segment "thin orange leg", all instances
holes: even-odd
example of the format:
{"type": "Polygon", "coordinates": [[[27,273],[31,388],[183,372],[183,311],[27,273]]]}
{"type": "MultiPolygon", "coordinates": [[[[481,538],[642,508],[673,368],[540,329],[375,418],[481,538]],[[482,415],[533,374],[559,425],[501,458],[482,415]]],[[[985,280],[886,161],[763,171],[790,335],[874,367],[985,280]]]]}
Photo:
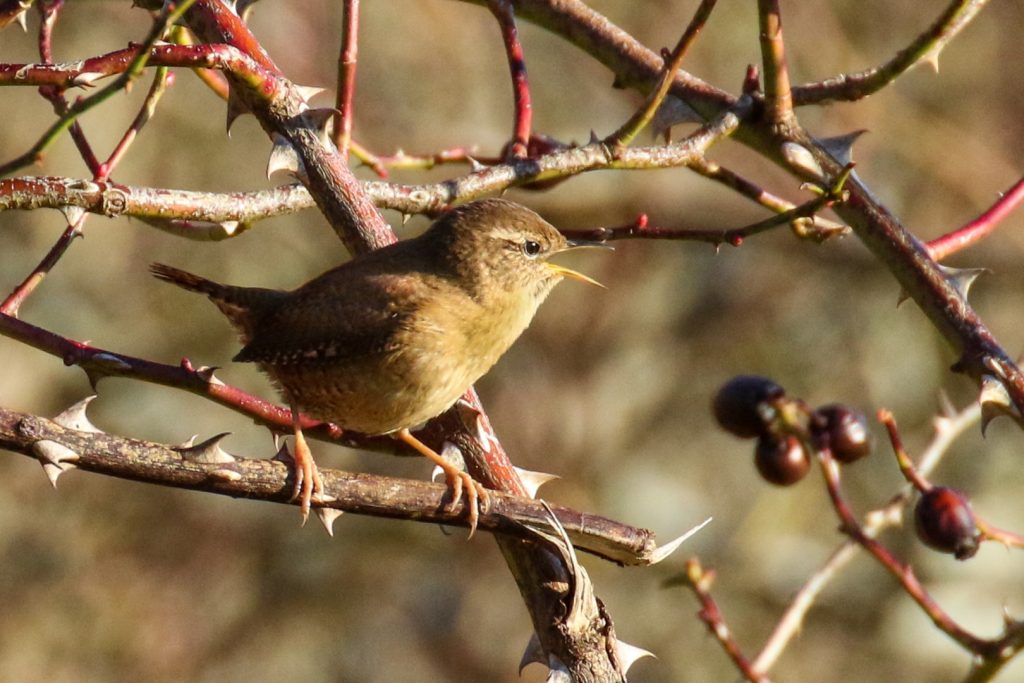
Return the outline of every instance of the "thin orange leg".
{"type": "Polygon", "coordinates": [[[311,452],[307,444],[301,429],[298,410],[293,403],[291,407],[294,432],[294,451],[293,455],[295,482],[293,490],[292,501],[299,499],[303,526],[308,518],[312,499],[315,495],[319,499],[323,494],[323,482],[311,452]]]}
{"type": "Polygon", "coordinates": [[[406,443],[440,467],[445,474],[447,484],[451,492],[451,500],[445,507],[446,512],[453,512],[465,489],[468,506],[467,512],[470,531],[468,539],[472,537],[477,527],[480,509],[487,511],[490,506],[490,496],[487,489],[465,472],[454,466],[428,446],[412,435],[409,429],[403,429],[397,432],[397,437],[406,443]]]}

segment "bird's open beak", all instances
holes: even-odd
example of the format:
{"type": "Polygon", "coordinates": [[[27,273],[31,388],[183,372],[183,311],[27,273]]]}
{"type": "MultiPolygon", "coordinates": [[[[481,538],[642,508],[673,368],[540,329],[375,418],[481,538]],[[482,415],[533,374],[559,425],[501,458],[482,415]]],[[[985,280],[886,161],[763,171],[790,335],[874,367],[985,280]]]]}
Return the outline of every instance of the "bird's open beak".
{"type": "MultiPolygon", "coordinates": [[[[544,262],[546,266],[555,273],[567,277],[602,288],[606,288],[603,284],[589,277],[578,272],[557,264],[549,262],[544,262]]],[[[567,246],[563,251],[579,248],[594,248],[613,249],[613,247],[603,242],[588,240],[567,240],[567,246]]]]}
{"type": "Polygon", "coordinates": [[[578,272],[557,264],[545,261],[544,265],[556,274],[567,277],[602,288],[606,288],[603,284],[589,277],[578,272]]]}
{"type": "Polygon", "coordinates": [[[610,250],[614,250],[613,246],[604,241],[577,239],[568,239],[566,249],[587,248],[597,248],[610,250]]]}

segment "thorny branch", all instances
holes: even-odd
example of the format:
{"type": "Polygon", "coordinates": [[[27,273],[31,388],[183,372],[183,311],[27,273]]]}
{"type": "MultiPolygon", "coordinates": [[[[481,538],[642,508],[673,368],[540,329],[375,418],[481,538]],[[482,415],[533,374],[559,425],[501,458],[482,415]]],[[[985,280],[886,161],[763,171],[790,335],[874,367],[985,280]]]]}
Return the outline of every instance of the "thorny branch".
{"type": "MultiPolygon", "coordinates": [[[[272,460],[247,458],[227,453],[219,445],[225,434],[197,444],[190,443],[175,447],[116,436],[99,431],[84,418],[84,404],[78,404],[69,411],[76,422],[75,429],[63,425],[60,415],[55,421],[0,408],[0,447],[40,460],[44,467],[58,467],[58,472],[48,471],[54,485],[62,472],[77,469],[168,486],[211,492],[232,497],[290,504],[293,473],[280,456],[272,460]]],[[[531,498],[495,493],[492,508],[480,516],[479,527],[492,532],[528,539],[532,537],[527,526],[543,526],[550,509],[557,517],[577,548],[622,565],[641,566],[656,563],[666,555],[651,532],[595,515],[549,505],[531,498]]],[[[466,526],[462,501],[452,513],[444,509],[447,489],[441,484],[325,469],[323,473],[328,500],[318,508],[449,526],[466,526]]]]}
{"type": "MultiPolygon", "coordinates": [[[[219,3],[199,1],[186,18],[195,33],[211,44],[152,46],[161,33],[190,6],[188,1],[154,23],[154,31],[141,45],[69,65],[50,64],[50,41],[60,5],[41,4],[40,50],[44,63],[0,65],[0,85],[42,85],[59,118],[28,152],[0,167],[1,176],[34,161],[67,129],[93,174],[92,183],[58,178],[0,178],[0,209],[61,208],[69,217],[69,231],[3,306],[0,332],[82,366],[93,378],[120,374],[185,388],[287,428],[287,412],[223,385],[201,368],[167,366],[123,356],[59,337],[14,318],[21,302],[79,232],[85,216],[69,206],[95,213],[138,216],[185,236],[218,239],[238,234],[256,219],[318,205],[351,249],[358,252],[395,239],[369,202],[406,213],[435,213],[449,204],[519,185],[603,169],[656,168],[686,165],[780,214],[742,229],[701,233],[648,227],[645,217],[634,225],[603,229],[598,238],[652,237],[736,244],[747,236],[784,223],[812,224],[824,236],[843,229],[815,214],[830,205],[893,273],[961,356],[957,368],[1004,390],[1006,412],[1024,413],[1024,376],[970,307],[965,296],[934,262],[985,237],[1024,197],[1022,180],[979,219],[924,246],[877,203],[858,179],[845,183],[849,169],[801,129],[793,106],[861,98],[882,88],[915,64],[936,61],[940,51],[985,5],[984,0],[954,1],[931,26],[885,64],[869,70],[790,88],[778,1],[760,0],[759,15],[765,83],[763,99],[753,86],[735,98],[678,69],[687,48],[714,2],[704,2],[668,62],[576,0],[485,0],[502,26],[516,100],[516,125],[509,161],[434,185],[404,186],[385,183],[357,184],[343,163],[350,142],[358,1],[346,2],[347,22],[339,68],[338,150],[326,142],[321,128],[326,116],[308,108],[307,98],[283,76],[235,14],[218,12],[219,3]],[[125,87],[147,65],[192,67],[218,89],[228,88],[229,116],[252,110],[280,148],[292,150],[295,173],[308,185],[232,195],[132,188],[108,182],[110,173],[151,110],[146,107],[106,163],[99,164],[76,117],[125,87]],[[610,149],[599,141],[524,159],[531,128],[529,88],[514,17],[533,20],[581,48],[613,70],[617,84],[653,93],[633,122],[608,140],[627,143],[667,96],[683,101],[709,123],[680,143],[659,147],[610,149]],[[812,201],[796,207],[705,158],[708,147],[729,135],[826,191],[812,201]],[[92,96],[68,105],[61,92],[117,73],[122,76],[92,96]],[[206,68],[222,69],[224,75],[204,72],[206,68]]],[[[898,518],[909,497],[909,488],[860,523],[842,497],[838,469],[825,450],[821,464],[834,506],[850,537],[801,591],[758,658],[750,665],[730,638],[719,638],[748,680],[762,680],[822,588],[859,545],[865,548],[897,578],[940,628],[979,657],[971,679],[986,680],[1024,645],[1024,628],[1014,622],[1000,639],[982,640],[956,625],[929,596],[912,571],[876,540],[877,533],[898,518]]],[[[190,462],[178,451],[109,436],[75,432],[36,417],[0,411],[0,443],[44,460],[35,447],[41,441],[64,442],[80,467],[137,478],[141,471],[116,460],[118,448],[143,448],[154,463],[173,464],[197,487],[232,495],[278,499],[285,496],[287,471],[280,464],[236,459],[217,467],[190,462]],[[115,460],[90,459],[98,446],[108,447],[115,460]]],[[[450,414],[427,429],[461,434],[463,451],[497,464],[498,479],[509,464],[473,394],[469,395],[486,442],[481,444],[450,414]]],[[[329,477],[338,509],[376,513],[373,493],[359,487],[382,486],[372,478],[341,474],[329,477]],[[352,498],[341,492],[347,485],[359,492],[352,498]]],[[[406,511],[386,507],[384,514],[440,523],[437,486],[407,483],[395,484],[413,500],[406,511]]],[[[537,513],[538,504],[515,497],[499,498],[507,514],[482,517],[481,526],[508,533],[507,518],[537,513]]],[[[424,167],[447,160],[447,155],[373,157],[352,143],[353,152],[385,176],[387,166],[413,162],[424,167]]],[[[574,528],[569,510],[557,513],[579,547],[591,550],[590,521],[574,528]]],[[[26,2],[0,2],[0,26],[25,15],[26,2]]],[[[698,592],[708,615],[718,615],[714,627],[725,627],[709,594],[698,592]]],[[[522,496],[522,486],[511,473],[504,484],[522,496]]],[[[528,561],[504,547],[511,566],[528,561]]],[[[325,435],[339,438],[329,425],[319,425],[325,435]]],[[[468,162],[465,149],[450,156],[468,162]]],[[[159,71],[153,87],[166,81],[159,71]]],[[[170,477],[163,483],[187,485],[170,477]]]]}
{"type": "Polygon", "coordinates": [[[879,91],[917,64],[928,63],[937,68],[938,57],[944,47],[969,24],[989,0],[953,0],[939,18],[926,30],[884,64],[858,73],[844,74],[816,83],[793,87],[793,98],[797,106],[826,103],[839,100],[851,101],[861,99],[879,91]]]}

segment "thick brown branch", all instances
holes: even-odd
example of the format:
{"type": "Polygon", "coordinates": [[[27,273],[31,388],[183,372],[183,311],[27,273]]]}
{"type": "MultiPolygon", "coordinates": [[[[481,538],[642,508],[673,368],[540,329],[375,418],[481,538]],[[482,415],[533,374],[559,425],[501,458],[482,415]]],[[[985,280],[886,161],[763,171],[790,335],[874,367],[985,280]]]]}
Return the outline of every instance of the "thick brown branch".
{"type": "MultiPolygon", "coordinates": [[[[283,461],[234,457],[231,461],[207,464],[189,459],[189,450],[109,434],[68,429],[48,419],[0,408],[0,447],[35,458],[41,458],[37,444],[42,441],[58,444],[76,455],[70,460],[62,460],[64,466],[131,480],[269,502],[290,504],[293,472],[283,461]]],[[[322,469],[326,493],[334,499],[322,506],[358,514],[453,526],[467,526],[462,503],[452,512],[445,511],[447,488],[441,484],[322,469]]],[[[657,546],[652,532],[586,513],[555,507],[554,512],[577,548],[622,565],[647,565],[657,560],[657,546]]],[[[478,528],[520,538],[535,538],[524,526],[544,527],[548,512],[539,500],[495,493],[490,511],[481,514],[478,528]]]]}

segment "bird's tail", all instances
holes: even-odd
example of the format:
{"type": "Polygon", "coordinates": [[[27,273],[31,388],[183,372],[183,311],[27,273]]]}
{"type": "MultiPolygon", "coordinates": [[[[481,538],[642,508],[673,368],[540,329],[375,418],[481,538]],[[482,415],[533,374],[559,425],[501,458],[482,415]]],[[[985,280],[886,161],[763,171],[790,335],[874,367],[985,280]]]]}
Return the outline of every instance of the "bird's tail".
{"type": "Polygon", "coordinates": [[[159,279],[169,282],[187,290],[207,295],[210,299],[238,330],[244,343],[248,343],[251,338],[254,326],[262,319],[264,315],[275,307],[283,293],[274,290],[224,285],[185,271],[161,263],[153,263],[150,267],[151,273],[159,279]]]}
{"type": "Polygon", "coordinates": [[[225,286],[194,274],[160,263],[152,263],[150,267],[150,272],[159,279],[169,282],[187,290],[205,294],[214,299],[229,299],[231,287],[225,286]]]}

